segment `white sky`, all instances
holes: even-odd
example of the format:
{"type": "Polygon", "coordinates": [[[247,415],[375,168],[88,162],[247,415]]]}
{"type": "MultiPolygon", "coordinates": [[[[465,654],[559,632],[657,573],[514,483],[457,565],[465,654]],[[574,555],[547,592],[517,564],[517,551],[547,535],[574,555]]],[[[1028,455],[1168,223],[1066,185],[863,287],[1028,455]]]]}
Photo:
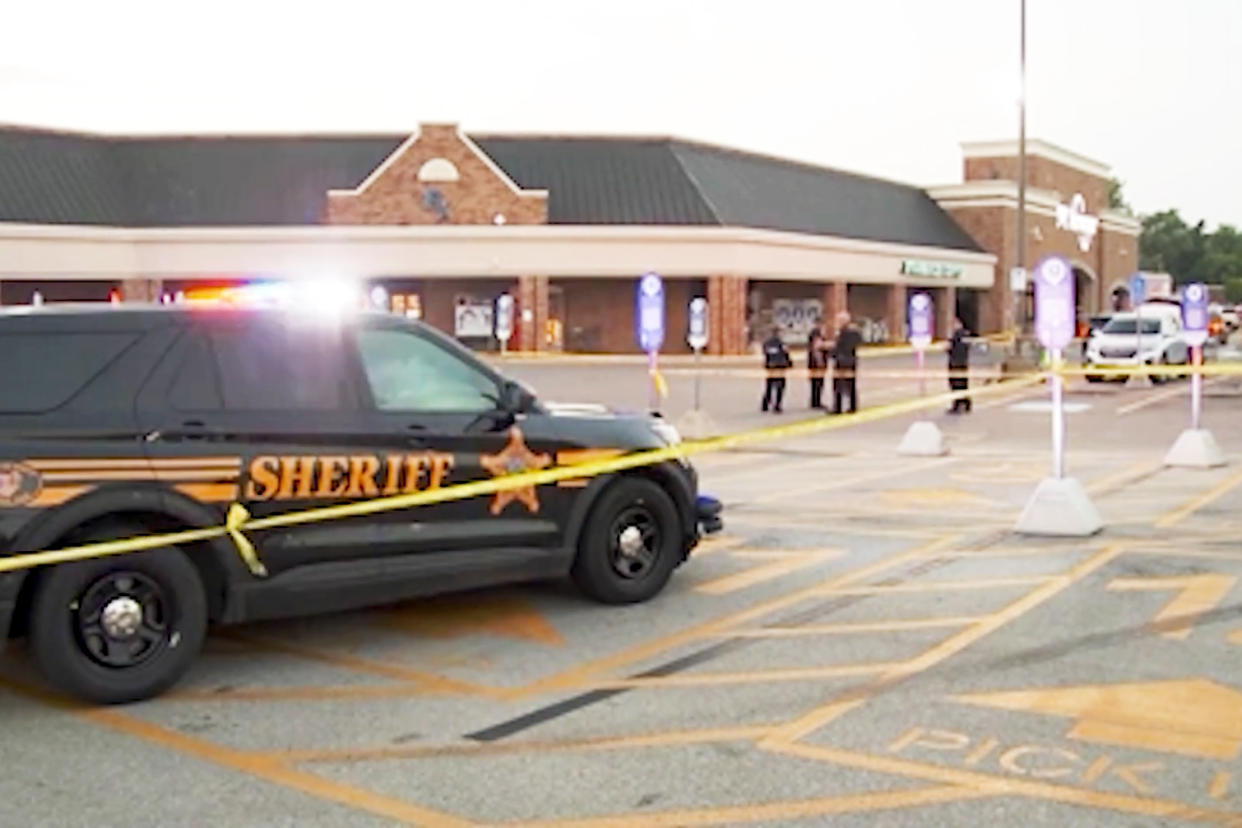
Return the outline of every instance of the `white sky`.
{"type": "MultiPolygon", "coordinates": [[[[466,0],[324,3],[217,0],[203,3],[45,0],[9,4],[0,33],[0,121],[111,132],[410,131],[421,121],[458,121],[468,131],[671,134],[801,159],[923,185],[961,180],[960,141],[1017,137],[1018,0],[466,0]]],[[[1242,0],[1028,0],[1028,133],[1103,161],[1126,183],[1127,198],[1140,212],[1177,207],[1187,219],[1242,225],[1242,152],[1242,0]]]]}

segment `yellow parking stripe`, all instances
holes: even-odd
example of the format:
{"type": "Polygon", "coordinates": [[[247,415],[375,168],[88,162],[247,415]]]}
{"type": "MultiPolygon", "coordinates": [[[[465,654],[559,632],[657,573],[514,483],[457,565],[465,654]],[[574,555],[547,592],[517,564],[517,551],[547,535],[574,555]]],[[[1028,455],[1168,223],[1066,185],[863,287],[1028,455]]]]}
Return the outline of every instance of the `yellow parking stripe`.
{"type": "Polygon", "coordinates": [[[1165,528],[1175,525],[1200,509],[1214,502],[1242,484],[1242,472],[1238,472],[1224,480],[1201,495],[1168,512],[1157,520],[1154,525],[1157,528],[1165,528]]]}

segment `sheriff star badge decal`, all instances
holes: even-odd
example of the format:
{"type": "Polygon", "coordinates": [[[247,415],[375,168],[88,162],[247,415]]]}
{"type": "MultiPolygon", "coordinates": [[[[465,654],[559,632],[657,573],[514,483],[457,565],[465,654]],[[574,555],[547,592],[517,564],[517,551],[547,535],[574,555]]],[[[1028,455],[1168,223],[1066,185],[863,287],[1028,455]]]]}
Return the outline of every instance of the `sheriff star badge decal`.
{"type": "MultiPolygon", "coordinates": [[[[482,455],[480,465],[495,477],[548,468],[552,461],[550,455],[533,453],[526,445],[520,430],[516,428],[510,428],[508,441],[503,450],[494,455],[482,455]]],[[[535,513],[540,509],[535,487],[532,485],[495,493],[490,509],[491,515],[497,515],[512,501],[517,500],[527,507],[530,512],[535,513]]]]}

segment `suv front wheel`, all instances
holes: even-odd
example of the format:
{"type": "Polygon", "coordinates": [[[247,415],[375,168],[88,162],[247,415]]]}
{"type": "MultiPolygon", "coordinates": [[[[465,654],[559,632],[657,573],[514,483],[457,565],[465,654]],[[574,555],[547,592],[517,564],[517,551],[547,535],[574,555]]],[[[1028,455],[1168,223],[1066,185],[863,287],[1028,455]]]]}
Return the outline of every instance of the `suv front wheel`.
{"type": "Polygon", "coordinates": [[[615,482],[601,495],[584,527],[572,571],[573,580],[582,591],[595,600],[611,604],[625,604],[645,601],[659,593],[668,581],[681,556],[682,544],[681,522],[673,499],[657,484],[644,478],[624,477],[615,482]]]}
{"type": "MultiPolygon", "coordinates": [[[[62,564],[42,573],[31,607],[30,640],[33,658],[50,683],[69,694],[94,703],[115,704],[143,700],[160,694],[179,680],[200,652],[207,630],[207,605],[202,581],[194,565],[176,548],[62,564]]],[[[117,530],[88,537],[83,542],[128,536],[117,530]]],[[[127,534],[143,534],[141,528],[127,534]]]]}

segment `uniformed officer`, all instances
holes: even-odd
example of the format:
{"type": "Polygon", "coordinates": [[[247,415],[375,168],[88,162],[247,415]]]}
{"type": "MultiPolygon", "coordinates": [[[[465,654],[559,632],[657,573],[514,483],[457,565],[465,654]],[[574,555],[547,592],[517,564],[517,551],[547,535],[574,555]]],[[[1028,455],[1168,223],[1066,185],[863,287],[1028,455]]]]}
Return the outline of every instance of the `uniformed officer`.
{"type": "Polygon", "coordinates": [[[776,413],[781,413],[786,381],[785,377],[787,369],[792,365],[790,355],[774,327],[762,346],[766,376],[761,410],[766,413],[770,408],[776,413]]]}
{"type": "Polygon", "coordinates": [[[849,413],[857,411],[857,397],[856,378],[858,363],[857,350],[862,341],[861,333],[852,323],[849,311],[843,311],[837,315],[837,328],[835,338],[830,344],[834,367],[833,380],[834,414],[840,414],[842,410],[842,398],[849,396],[849,413]]]}
{"type": "Polygon", "coordinates": [[[824,335],[818,321],[811,331],[808,343],[807,362],[810,381],[810,409],[823,409],[822,393],[828,364],[828,352],[824,335]]]}
{"type": "MultiPolygon", "coordinates": [[[[967,338],[967,332],[960,318],[955,318],[953,333],[948,344],[947,353],[949,376],[949,386],[951,391],[964,391],[968,389],[969,345],[967,338]]],[[[971,400],[966,395],[954,399],[948,413],[971,412],[971,400]]]]}

